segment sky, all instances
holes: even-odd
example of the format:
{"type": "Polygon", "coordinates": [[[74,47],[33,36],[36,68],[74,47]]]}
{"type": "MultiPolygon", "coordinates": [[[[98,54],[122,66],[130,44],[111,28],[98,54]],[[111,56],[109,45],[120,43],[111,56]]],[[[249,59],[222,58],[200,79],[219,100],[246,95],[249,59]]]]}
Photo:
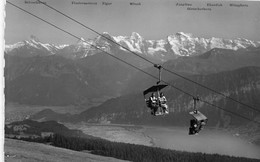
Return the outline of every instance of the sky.
{"type": "MultiPolygon", "coordinates": [[[[100,33],[107,32],[111,35],[116,36],[130,36],[132,32],[136,32],[146,39],[150,40],[165,39],[170,35],[180,32],[191,33],[196,37],[202,37],[207,38],[214,37],[230,39],[239,38],[244,38],[256,41],[260,41],[260,2],[226,1],[199,1],[149,0],[59,0],[41,0],[44,2],[62,12],[72,17],[87,26],[95,30],[100,33]],[[195,8],[207,8],[207,2],[214,3],[221,3],[222,7],[211,7],[211,11],[201,11],[187,10],[187,6],[176,6],[177,3],[186,3],[190,4],[195,8]],[[72,2],[97,2],[97,5],[73,5],[72,2]],[[230,3],[239,4],[245,4],[249,7],[230,7],[230,3]],[[130,2],[142,3],[131,7],[130,2]],[[112,3],[111,5],[102,5],[102,1],[112,3]]],[[[10,44],[29,39],[32,34],[44,43],[63,44],[73,44],[79,40],[65,33],[60,31],[55,28],[20,10],[7,3],[5,9],[6,9],[5,28],[5,43],[10,44]]],[[[41,4],[37,4],[25,3],[26,1],[33,2],[37,0],[7,0],[10,2],[38,16],[79,37],[86,39],[92,39],[98,35],[41,4]]]]}

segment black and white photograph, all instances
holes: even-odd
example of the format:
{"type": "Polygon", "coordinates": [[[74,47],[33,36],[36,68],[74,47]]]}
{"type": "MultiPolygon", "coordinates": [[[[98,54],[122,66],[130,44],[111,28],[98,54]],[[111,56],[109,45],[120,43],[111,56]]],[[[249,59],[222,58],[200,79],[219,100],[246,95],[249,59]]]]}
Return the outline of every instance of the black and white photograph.
{"type": "Polygon", "coordinates": [[[6,0],[4,4],[4,35],[2,57],[3,79],[3,112],[3,158],[5,162],[110,162],[128,161],[139,162],[260,162],[260,1],[158,0],[6,0]]]}

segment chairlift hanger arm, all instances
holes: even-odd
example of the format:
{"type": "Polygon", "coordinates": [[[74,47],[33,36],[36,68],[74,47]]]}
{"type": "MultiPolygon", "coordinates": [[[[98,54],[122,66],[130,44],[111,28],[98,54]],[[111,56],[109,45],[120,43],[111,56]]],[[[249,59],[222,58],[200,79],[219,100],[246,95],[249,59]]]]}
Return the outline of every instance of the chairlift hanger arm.
{"type": "Polygon", "coordinates": [[[194,103],[194,110],[196,113],[197,110],[196,105],[199,100],[200,100],[198,96],[197,97],[193,97],[194,103]]]}
{"type": "Polygon", "coordinates": [[[154,68],[155,67],[159,69],[159,81],[157,82],[157,86],[161,81],[161,72],[162,66],[158,64],[154,64],[154,68]]]}

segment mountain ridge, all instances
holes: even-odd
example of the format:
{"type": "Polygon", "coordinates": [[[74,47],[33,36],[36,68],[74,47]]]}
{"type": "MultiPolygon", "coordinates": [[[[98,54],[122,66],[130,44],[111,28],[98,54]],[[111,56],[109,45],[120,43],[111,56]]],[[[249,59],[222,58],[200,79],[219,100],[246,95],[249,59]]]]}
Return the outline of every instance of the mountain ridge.
{"type": "MultiPolygon", "coordinates": [[[[41,112],[30,117],[34,120],[42,119],[45,115],[45,120],[58,120],[62,122],[85,122],[107,124],[111,123],[118,124],[127,124],[170,125],[187,125],[189,120],[188,112],[193,109],[193,101],[191,96],[187,96],[176,90],[170,87],[167,88],[165,88],[164,93],[167,98],[170,109],[170,115],[159,117],[151,116],[148,109],[145,104],[142,93],[125,95],[117,98],[110,99],[100,105],[87,110],[79,114],[68,117],[65,114],[61,115],[57,115],[57,113],[51,112],[41,112]]],[[[260,67],[246,67],[237,70],[226,72],[222,72],[215,74],[190,76],[189,78],[209,87],[214,87],[215,90],[237,100],[255,107],[260,104],[258,98],[260,94],[260,67]]],[[[171,82],[177,87],[193,95],[199,95],[201,99],[228,110],[247,117],[251,119],[257,118],[257,113],[223,97],[207,90],[188,83],[182,79],[178,79],[171,82]]],[[[220,109],[215,108],[200,102],[198,105],[198,109],[206,115],[209,119],[209,125],[216,127],[226,127],[234,125],[243,125],[250,121],[245,121],[233,114],[230,114],[220,109]]]]}
{"type": "MultiPolygon", "coordinates": [[[[5,92],[6,101],[11,102],[16,102],[25,104],[48,105],[69,105],[67,104],[86,105],[91,104],[94,100],[98,99],[99,101],[118,96],[131,93],[148,87],[156,82],[157,80],[121,62],[102,52],[80,59],[71,59],[57,55],[27,57],[22,57],[5,54],[5,79],[6,87],[5,92]]],[[[182,76],[186,76],[197,74],[208,74],[231,70],[248,66],[259,66],[260,56],[260,48],[252,48],[241,49],[236,51],[228,49],[215,48],[205,53],[198,56],[182,56],[175,59],[167,61],[161,65],[166,69],[172,70],[182,76]]],[[[134,55],[130,55],[126,52],[121,50],[114,54],[122,60],[139,68],[157,77],[159,72],[148,62],[134,55]]],[[[162,80],[167,81],[175,80],[176,76],[163,70],[162,75],[162,80]]],[[[150,61],[155,62],[155,60],[150,61]]]]}
{"type": "Polygon", "coordinates": [[[213,38],[206,38],[194,37],[192,34],[180,32],[168,36],[164,39],[154,40],[147,40],[143,38],[139,33],[133,32],[131,36],[111,36],[108,32],[104,32],[100,35],[93,39],[89,39],[85,40],[82,38],[75,44],[55,45],[46,43],[42,43],[35,36],[31,36],[31,39],[28,41],[19,42],[15,44],[5,46],[5,53],[12,55],[28,56],[26,57],[37,55],[49,55],[56,54],[73,59],[77,59],[82,58],[93,55],[99,52],[92,45],[97,46],[103,50],[108,52],[113,53],[118,50],[129,52],[125,49],[111,42],[107,38],[136,53],[141,54],[148,57],[156,58],[163,62],[170,59],[173,59],[180,56],[187,56],[198,55],[208,51],[214,48],[219,48],[236,50],[243,49],[250,47],[257,47],[260,45],[260,41],[253,41],[246,39],[236,38],[238,39],[226,39],[211,37],[213,38]],[[21,52],[17,54],[17,49],[23,50],[25,54],[21,54],[21,52]],[[31,49],[30,53],[25,53],[27,49],[31,49]]]}
{"type": "MultiPolygon", "coordinates": [[[[175,59],[166,61],[162,65],[166,70],[162,70],[162,80],[166,81],[170,81],[176,78],[180,78],[178,76],[168,72],[167,70],[171,71],[185,77],[196,74],[200,74],[205,75],[225,71],[229,71],[249,66],[255,66],[259,67],[260,55],[260,47],[254,48],[241,49],[236,51],[228,49],[215,48],[200,55],[196,56],[182,56],[175,59]]],[[[155,83],[157,80],[147,75],[144,75],[143,72],[137,72],[129,81],[126,89],[124,90],[126,93],[133,92],[139,89],[144,89],[148,86],[155,83]]],[[[143,69],[143,70],[155,76],[158,76],[158,70],[152,67],[143,69]]]]}

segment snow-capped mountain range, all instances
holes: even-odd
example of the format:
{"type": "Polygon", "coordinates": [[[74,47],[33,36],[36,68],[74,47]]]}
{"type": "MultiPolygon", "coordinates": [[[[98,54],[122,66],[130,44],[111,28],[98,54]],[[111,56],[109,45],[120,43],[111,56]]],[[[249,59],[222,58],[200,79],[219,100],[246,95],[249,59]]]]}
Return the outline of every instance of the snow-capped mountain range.
{"type": "Polygon", "coordinates": [[[56,54],[75,59],[89,56],[99,52],[93,45],[94,45],[101,49],[111,53],[118,53],[118,49],[126,52],[130,52],[125,49],[128,49],[136,53],[144,55],[149,57],[156,58],[163,61],[180,56],[189,56],[202,54],[214,48],[230,49],[235,50],[244,49],[250,47],[257,47],[260,45],[260,41],[253,41],[245,39],[240,38],[231,40],[232,39],[226,39],[211,37],[213,38],[204,38],[196,37],[191,34],[180,32],[169,36],[165,39],[155,40],[145,40],[139,33],[133,32],[131,36],[111,36],[109,33],[105,32],[100,36],[96,37],[95,39],[91,39],[85,40],[83,38],[74,44],[68,45],[60,45],[46,44],[39,41],[35,36],[31,36],[31,39],[28,41],[19,42],[15,44],[5,46],[5,53],[12,55],[24,55],[28,56],[41,55],[51,55],[56,54]],[[116,42],[117,44],[113,43],[112,41],[116,42]],[[120,44],[121,46],[116,45],[120,44]]]}

